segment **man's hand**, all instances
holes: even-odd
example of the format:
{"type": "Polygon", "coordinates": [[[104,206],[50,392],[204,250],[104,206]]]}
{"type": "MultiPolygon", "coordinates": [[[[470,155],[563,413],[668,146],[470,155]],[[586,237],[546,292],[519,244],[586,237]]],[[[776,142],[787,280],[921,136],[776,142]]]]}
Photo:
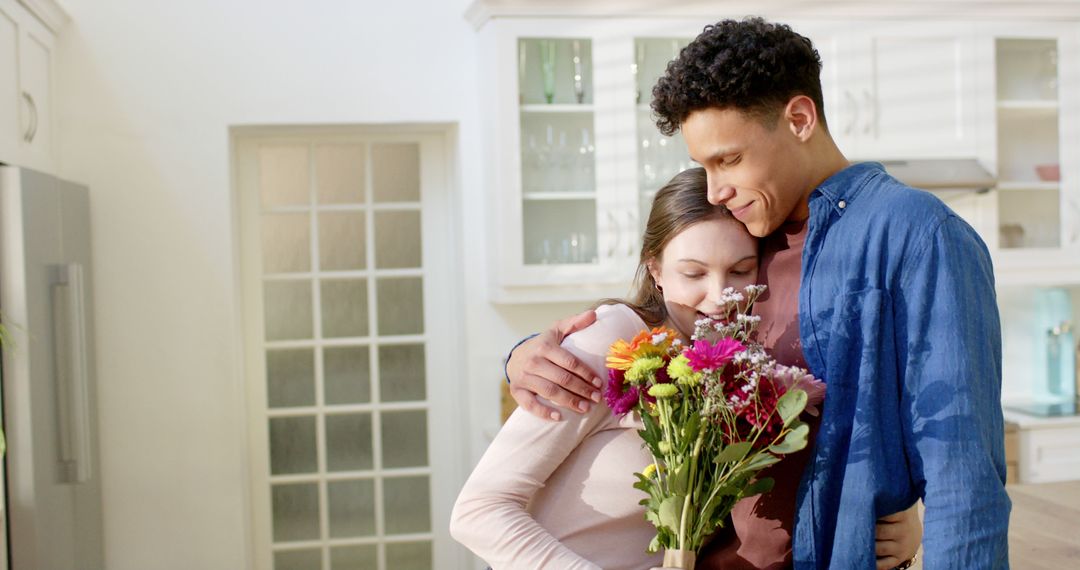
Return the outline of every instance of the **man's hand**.
{"type": "Polygon", "coordinates": [[[512,352],[506,367],[510,385],[510,393],[519,406],[536,416],[557,421],[561,419],[560,412],[541,403],[536,396],[541,396],[556,405],[587,412],[591,405],[589,401],[599,402],[603,379],[596,377],[594,372],[560,346],[565,337],[594,323],[596,319],[595,311],[589,311],[560,321],[536,337],[524,343],[512,352]]]}
{"type": "Polygon", "coordinates": [[[918,502],[908,509],[879,519],[876,526],[876,570],[889,570],[914,557],[918,550],[922,539],[923,528],[918,511],[918,502]]]}

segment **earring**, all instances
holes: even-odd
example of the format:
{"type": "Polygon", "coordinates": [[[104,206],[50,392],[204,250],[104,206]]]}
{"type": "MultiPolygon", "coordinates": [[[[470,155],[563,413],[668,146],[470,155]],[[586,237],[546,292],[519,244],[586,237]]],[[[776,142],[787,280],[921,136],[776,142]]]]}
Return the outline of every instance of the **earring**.
{"type": "Polygon", "coordinates": [[[657,291],[662,294],[663,292],[663,288],[658,283],[654,283],[654,286],[657,291]]]}

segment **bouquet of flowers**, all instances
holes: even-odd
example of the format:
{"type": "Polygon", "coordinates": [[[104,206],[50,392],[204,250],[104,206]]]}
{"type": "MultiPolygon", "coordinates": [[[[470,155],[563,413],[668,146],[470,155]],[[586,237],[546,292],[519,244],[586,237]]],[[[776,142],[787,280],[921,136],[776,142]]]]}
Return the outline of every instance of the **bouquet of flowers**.
{"type": "Polygon", "coordinates": [[[611,346],[607,359],[609,379],[605,392],[606,401],[615,414],[639,413],[644,427],[639,433],[655,461],[640,473],[635,487],[645,492],[646,517],[658,531],[648,548],[649,552],[665,551],[664,566],[693,569],[697,551],[724,521],[738,500],[771,490],[773,479],[756,477],[761,470],[780,461],[782,456],[805,448],[810,427],[798,419],[804,411],[817,415],[813,406],[824,398],[824,385],[802,369],[778,365],[753,338],[759,317],[750,316],[751,307],[766,287],[753,284],[742,291],[724,290],[719,313],[697,321],[689,344],[679,340],[675,331],[662,327],[640,332],[631,341],[619,340],[611,346]]]}

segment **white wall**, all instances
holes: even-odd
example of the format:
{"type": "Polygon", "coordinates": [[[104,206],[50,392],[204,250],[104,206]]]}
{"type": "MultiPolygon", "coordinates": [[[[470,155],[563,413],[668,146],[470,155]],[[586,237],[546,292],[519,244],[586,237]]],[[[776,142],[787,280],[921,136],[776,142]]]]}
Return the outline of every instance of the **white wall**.
{"type": "Polygon", "coordinates": [[[467,356],[462,366],[473,387],[460,414],[475,419],[461,432],[470,436],[471,461],[484,447],[479,426],[495,427],[500,356],[516,337],[575,306],[495,308],[486,302],[480,141],[474,33],[462,16],[468,0],[335,1],[231,0],[65,0],[73,21],[61,33],[58,48],[56,113],[61,175],[91,187],[107,565],[112,570],[195,569],[240,569],[249,566],[249,538],[246,534],[246,441],[233,236],[228,127],[246,124],[448,122],[459,123],[459,193],[468,206],[462,209],[467,356]]]}

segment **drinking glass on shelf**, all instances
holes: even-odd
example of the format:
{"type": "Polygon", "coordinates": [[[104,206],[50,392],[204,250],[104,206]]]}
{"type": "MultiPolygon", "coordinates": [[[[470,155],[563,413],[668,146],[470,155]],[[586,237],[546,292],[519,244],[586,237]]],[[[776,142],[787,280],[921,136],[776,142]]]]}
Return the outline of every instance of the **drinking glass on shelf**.
{"type": "Polygon", "coordinates": [[[575,189],[585,192],[593,191],[595,185],[594,176],[594,162],[595,148],[591,141],[590,132],[588,128],[581,128],[581,140],[577,155],[577,166],[574,170],[576,180],[575,189]]]}
{"type": "Polygon", "coordinates": [[[554,143],[554,126],[547,123],[544,127],[544,137],[537,150],[536,169],[534,176],[534,189],[537,191],[550,191],[552,182],[551,170],[554,162],[553,154],[555,150],[554,143]]]}
{"type": "Polygon", "coordinates": [[[549,104],[553,103],[554,99],[555,75],[556,51],[556,43],[551,40],[539,40],[541,70],[543,77],[543,85],[545,101],[549,104]]]}
{"type": "Polygon", "coordinates": [[[565,130],[559,130],[557,134],[557,141],[552,152],[552,163],[549,171],[552,179],[551,182],[550,190],[555,191],[567,191],[574,181],[571,170],[574,165],[577,148],[571,149],[567,142],[567,134],[565,130]]]}
{"type": "Polygon", "coordinates": [[[1058,52],[1056,47],[1049,47],[1044,52],[1042,58],[1043,61],[1040,82],[1042,98],[1048,100],[1056,100],[1058,97],[1058,52]]]}
{"type": "Polygon", "coordinates": [[[537,246],[537,258],[541,264],[547,264],[552,262],[552,251],[550,239],[544,238],[537,246]]]}
{"type": "Polygon", "coordinates": [[[583,63],[581,55],[581,48],[579,40],[573,40],[572,45],[573,75],[573,83],[576,100],[578,104],[584,103],[585,94],[583,80],[583,63]]]}
{"type": "Polygon", "coordinates": [[[527,135],[527,141],[524,153],[522,159],[522,175],[523,181],[522,185],[526,192],[537,191],[537,182],[538,174],[541,170],[539,166],[540,154],[540,147],[535,134],[531,133],[527,135]]]}

